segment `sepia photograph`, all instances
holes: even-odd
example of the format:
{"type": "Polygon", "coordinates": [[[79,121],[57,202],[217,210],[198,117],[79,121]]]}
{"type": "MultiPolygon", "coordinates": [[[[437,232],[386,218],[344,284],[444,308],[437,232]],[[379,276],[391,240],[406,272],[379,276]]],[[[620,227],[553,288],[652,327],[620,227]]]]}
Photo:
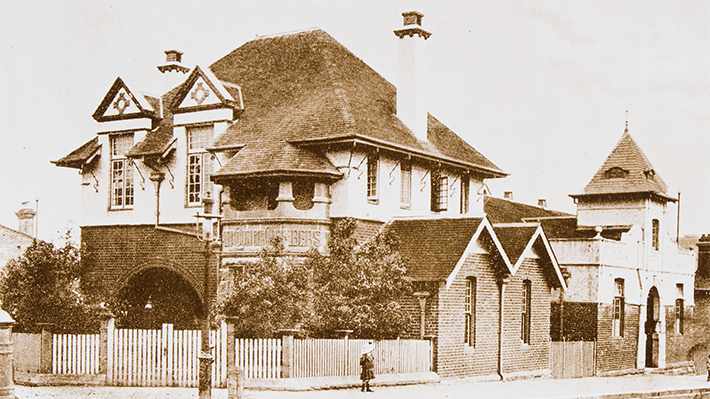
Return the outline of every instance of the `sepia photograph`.
{"type": "Polygon", "coordinates": [[[32,0],[0,4],[0,398],[220,398],[224,399],[319,398],[511,398],[562,399],[669,398],[710,399],[710,1],[379,0],[151,1],[32,0]]]}

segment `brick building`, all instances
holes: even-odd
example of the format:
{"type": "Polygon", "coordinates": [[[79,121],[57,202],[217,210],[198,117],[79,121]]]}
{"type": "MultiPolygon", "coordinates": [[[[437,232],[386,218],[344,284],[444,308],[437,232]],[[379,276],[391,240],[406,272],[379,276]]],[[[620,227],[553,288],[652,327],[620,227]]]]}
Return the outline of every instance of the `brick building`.
{"type": "Polygon", "coordinates": [[[408,272],[415,282],[415,296],[408,305],[413,313],[419,313],[419,330],[412,334],[416,336],[430,336],[435,338],[435,365],[437,373],[442,377],[473,376],[488,378],[492,376],[503,379],[550,376],[550,305],[552,288],[565,289],[564,279],[547,240],[539,224],[524,223],[492,224],[484,217],[458,217],[454,218],[416,218],[396,219],[388,223],[385,229],[394,232],[400,241],[400,252],[407,262],[408,272]]]}
{"type": "Polygon", "coordinates": [[[570,273],[567,292],[564,296],[562,325],[560,325],[560,297],[553,299],[552,335],[554,340],[580,341],[596,341],[595,363],[597,375],[621,373],[650,368],[680,368],[689,366],[689,337],[687,323],[693,313],[694,298],[693,291],[695,266],[694,253],[677,248],[674,214],[668,211],[667,204],[677,200],[667,194],[667,186],[655,172],[651,163],[629,134],[628,127],[615,147],[581,194],[573,194],[577,207],[577,215],[571,215],[489,197],[485,200],[485,212],[494,223],[522,221],[540,223],[551,244],[560,266],[570,273]]]}

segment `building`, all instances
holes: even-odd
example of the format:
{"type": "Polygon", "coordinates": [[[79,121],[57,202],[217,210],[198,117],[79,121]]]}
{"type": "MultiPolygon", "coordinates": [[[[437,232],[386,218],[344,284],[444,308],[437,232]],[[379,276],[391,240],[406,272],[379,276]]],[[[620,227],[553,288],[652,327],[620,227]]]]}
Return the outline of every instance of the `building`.
{"type": "Polygon", "coordinates": [[[494,198],[486,198],[485,213],[494,223],[519,221],[540,223],[551,244],[560,266],[569,273],[567,294],[553,301],[553,340],[596,341],[595,370],[598,375],[628,372],[649,368],[680,368],[689,366],[687,320],[693,311],[694,297],[693,293],[695,262],[692,252],[678,248],[673,211],[669,213],[668,204],[677,200],[667,194],[667,187],[643,152],[630,135],[627,128],[615,147],[581,194],[571,194],[577,205],[577,215],[571,215],[494,198]],[[563,317],[560,323],[560,302],[563,309],[563,317]]]}
{"type": "Polygon", "coordinates": [[[438,217],[434,218],[411,218],[393,219],[385,228],[399,237],[401,254],[405,260],[416,291],[408,306],[414,314],[419,313],[419,329],[413,336],[432,337],[436,340],[434,359],[435,370],[442,377],[470,376],[506,379],[550,376],[550,302],[553,289],[565,290],[565,282],[552,250],[539,224],[533,223],[505,223],[492,225],[486,217],[438,217]]]}
{"type": "Polygon", "coordinates": [[[503,177],[507,174],[426,111],[423,67],[426,39],[431,35],[421,27],[422,13],[404,12],[404,26],[394,32],[401,46],[399,59],[400,81],[397,89],[325,32],[318,29],[259,38],[246,43],[208,67],[184,67],[179,50],[166,51],[166,63],[158,66],[165,93],[148,94],[118,77],[92,115],[99,124],[93,138],[54,164],[81,171],[82,210],[81,237],[94,273],[100,276],[105,292],[140,309],[150,303],[151,320],[157,323],[176,311],[199,318],[209,293],[215,290],[220,273],[254,259],[259,249],[273,236],[283,237],[288,255],[300,255],[312,247],[325,251],[332,221],[348,216],[358,220],[357,238],[362,241],[379,231],[385,222],[396,216],[449,215],[482,215],[482,193],[485,179],[503,177]],[[195,214],[203,211],[204,199],[214,199],[214,212],[223,216],[214,236],[221,239],[221,256],[205,259],[205,243],[200,240],[195,214]]]}
{"type": "Polygon", "coordinates": [[[18,228],[17,230],[1,225],[0,226],[0,269],[4,268],[10,260],[22,256],[27,248],[31,245],[34,240],[34,232],[36,211],[30,207],[28,202],[24,202],[22,208],[15,214],[18,218],[18,228]]]}
{"type": "Polygon", "coordinates": [[[697,257],[697,268],[695,276],[695,308],[689,330],[690,349],[688,355],[694,362],[696,373],[704,375],[707,371],[705,362],[710,351],[710,234],[705,234],[698,240],[697,245],[698,250],[697,257]]]}

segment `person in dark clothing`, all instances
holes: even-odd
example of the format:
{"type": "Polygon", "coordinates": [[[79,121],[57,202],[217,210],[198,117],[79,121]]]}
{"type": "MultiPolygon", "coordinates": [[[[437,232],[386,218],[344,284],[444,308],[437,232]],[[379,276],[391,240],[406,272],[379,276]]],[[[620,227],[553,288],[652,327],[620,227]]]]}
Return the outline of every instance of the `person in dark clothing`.
{"type": "Polygon", "coordinates": [[[368,343],[363,347],[362,354],[360,359],[361,373],[360,378],[362,381],[362,385],[361,392],[374,392],[370,388],[370,380],[375,379],[374,370],[374,357],[372,356],[372,352],[374,349],[374,345],[372,341],[368,341],[368,343]]]}
{"type": "Polygon", "coordinates": [[[708,357],[706,361],[706,366],[708,375],[707,380],[709,383],[710,381],[710,354],[708,354],[708,357]]]}

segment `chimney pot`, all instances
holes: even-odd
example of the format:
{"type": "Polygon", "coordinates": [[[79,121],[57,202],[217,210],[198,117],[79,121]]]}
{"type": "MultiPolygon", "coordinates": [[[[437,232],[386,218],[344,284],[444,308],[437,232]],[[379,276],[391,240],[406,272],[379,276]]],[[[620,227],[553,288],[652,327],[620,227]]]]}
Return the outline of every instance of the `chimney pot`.
{"type": "Polygon", "coordinates": [[[538,207],[545,208],[547,207],[547,203],[546,199],[542,198],[538,199],[538,207]]]}
{"type": "Polygon", "coordinates": [[[419,12],[415,11],[408,11],[410,12],[406,12],[402,13],[402,14],[404,21],[404,26],[411,25],[417,25],[421,26],[422,22],[423,14],[419,12]]]}
{"type": "Polygon", "coordinates": [[[504,199],[513,200],[513,192],[511,191],[505,191],[504,194],[504,199]]]}
{"type": "Polygon", "coordinates": [[[34,225],[35,221],[36,211],[31,207],[29,202],[23,202],[20,210],[15,214],[18,218],[19,224],[19,231],[26,234],[30,236],[34,236],[34,225]]]}
{"type": "Polygon", "coordinates": [[[177,50],[167,50],[165,51],[166,57],[166,62],[174,62],[181,63],[181,58],[183,54],[183,53],[177,50]]]}

